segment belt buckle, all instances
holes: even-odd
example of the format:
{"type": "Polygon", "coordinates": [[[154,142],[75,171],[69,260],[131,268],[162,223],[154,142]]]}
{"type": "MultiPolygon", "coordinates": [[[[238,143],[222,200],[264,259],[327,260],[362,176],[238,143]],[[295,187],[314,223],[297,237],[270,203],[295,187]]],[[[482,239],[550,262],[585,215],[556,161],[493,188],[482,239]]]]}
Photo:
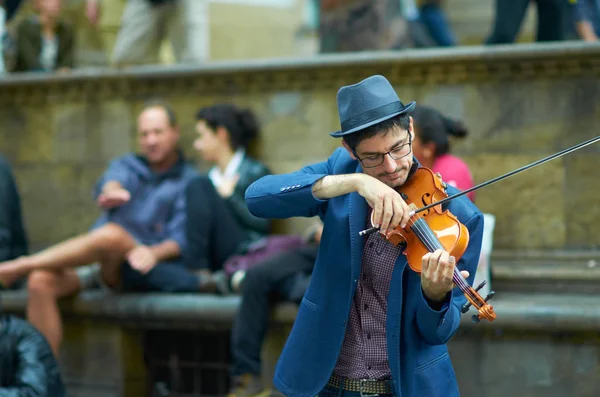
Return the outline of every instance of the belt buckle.
{"type": "Polygon", "coordinates": [[[363,389],[363,385],[366,383],[371,382],[378,382],[378,380],[374,379],[360,379],[359,382],[359,392],[361,397],[377,397],[381,394],[368,394],[364,393],[363,389]]]}

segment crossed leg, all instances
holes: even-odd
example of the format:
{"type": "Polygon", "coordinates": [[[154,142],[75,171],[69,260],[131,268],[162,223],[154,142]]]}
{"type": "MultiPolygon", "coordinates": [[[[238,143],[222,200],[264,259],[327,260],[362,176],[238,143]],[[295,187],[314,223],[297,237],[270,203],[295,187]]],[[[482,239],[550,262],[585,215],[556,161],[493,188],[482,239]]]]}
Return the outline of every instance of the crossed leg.
{"type": "Polygon", "coordinates": [[[35,270],[47,270],[51,271],[76,267],[98,262],[101,266],[103,279],[111,287],[117,285],[119,281],[119,268],[127,253],[135,247],[136,243],[133,237],[122,227],[113,223],[108,223],[88,233],[71,238],[35,254],[0,263],[0,282],[5,286],[9,286],[17,280],[28,275],[35,270]]]}
{"type": "Polygon", "coordinates": [[[86,234],[74,237],[33,255],[23,257],[13,260],[0,263],[0,281],[5,285],[9,285],[21,277],[28,276],[28,300],[27,313],[28,319],[47,339],[54,353],[57,358],[62,337],[62,328],[57,299],[73,295],[79,291],[81,287],[78,277],[73,267],[81,266],[93,263],[100,262],[102,279],[110,288],[119,285],[120,266],[125,260],[126,254],[137,245],[135,240],[125,229],[118,225],[109,223],[86,234]]]}

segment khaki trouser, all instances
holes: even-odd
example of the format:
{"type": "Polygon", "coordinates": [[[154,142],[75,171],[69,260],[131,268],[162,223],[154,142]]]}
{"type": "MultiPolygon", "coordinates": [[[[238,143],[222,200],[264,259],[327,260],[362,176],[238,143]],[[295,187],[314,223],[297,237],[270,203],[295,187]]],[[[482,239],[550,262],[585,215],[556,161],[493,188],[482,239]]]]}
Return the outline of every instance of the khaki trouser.
{"type": "Polygon", "coordinates": [[[168,37],[172,44],[175,57],[178,63],[198,63],[206,61],[209,55],[209,28],[208,16],[209,0],[178,0],[157,6],[152,6],[148,0],[128,0],[122,18],[120,30],[118,34],[112,57],[112,62],[118,66],[149,64],[158,64],[161,42],[168,37]]]}

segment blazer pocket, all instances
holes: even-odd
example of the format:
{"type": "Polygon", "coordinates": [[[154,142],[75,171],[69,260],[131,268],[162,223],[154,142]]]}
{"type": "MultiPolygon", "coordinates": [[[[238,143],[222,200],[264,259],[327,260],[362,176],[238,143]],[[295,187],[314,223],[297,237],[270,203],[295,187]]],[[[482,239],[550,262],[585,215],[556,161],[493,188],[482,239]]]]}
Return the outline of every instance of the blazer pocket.
{"type": "Polygon", "coordinates": [[[415,370],[415,395],[421,397],[455,397],[459,396],[458,387],[454,371],[448,354],[447,352],[419,366],[415,370]]]}
{"type": "Polygon", "coordinates": [[[312,309],[313,311],[316,310],[317,310],[317,304],[316,304],[304,297],[303,299],[302,297],[302,304],[303,304],[308,308],[312,309]]]}
{"type": "Polygon", "coordinates": [[[419,372],[431,367],[441,361],[449,357],[449,354],[446,352],[441,355],[431,360],[416,367],[415,372],[419,372]]]}

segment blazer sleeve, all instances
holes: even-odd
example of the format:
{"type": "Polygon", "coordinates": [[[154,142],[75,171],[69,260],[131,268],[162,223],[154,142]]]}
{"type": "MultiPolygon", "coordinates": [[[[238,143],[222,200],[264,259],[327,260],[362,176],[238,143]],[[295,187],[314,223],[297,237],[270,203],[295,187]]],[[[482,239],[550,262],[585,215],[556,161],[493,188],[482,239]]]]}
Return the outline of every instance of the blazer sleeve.
{"type": "Polygon", "coordinates": [[[268,234],[270,230],[270,220],[268,219],[260,218],[252,214],[248,209],[244,196],[245,192],[250,185],[257,180],[272,173],[262,163],[255,162],[249,166],[247,175],[240,183],[236,188],[234,193],[226,200],[238,220],[245,229],[253,230],[261,234],[268,234]]]}
{"type": "MultiPolygon", "coordinates": [[[[457,287],[448,294],[447,299],[440,310],[434,310],[429,304],[421,291],[421,298],[416,317],[416,324],[424,340],[431,345],[438,345],[447,343],[456,332],[460,324],[461,308],[466,302],[466,298],[460,289],[457,287]]],[[[472,286],[479,261],[482,243],[484,224],[483,214],[477,211],[465,224],[469,232],[469,244],[467,249],[457,264],[458,270],[466,270],[470,273],[467,282],[472,286]]]]}
{"type": "Polygon", "coordinates": [[[307,166],[298,171],[286,174],[272,175],[267,175],[250,185],[246,192],[245,196],[249,211],[257,217],[275,219],[281,219],[293,217],[303,217],[324,216],[326,210],[327,200],[322,200],[313,196],[312,189],[315,182],[324,177],[332,174],[333,167],[341,152],[338,148],[327,161],[307,166]]]}
{"type": "Polygon", "coordinates": [[[74,68],[74,63],[75,39],[74,30],[68,25],[63,23],[61,29],[61,35],[59,45],[60,49],[57,55],[56,69],[63,68],[74,68]]]}
{"type": "Polygon", "coordinates": [[[38,30],[34,23],[27,19],[21,22],[17,27],[16,42],[17,60],[16,67],[16,71],[20,71],[24,72],[29,71],[38,71],[42,69],[39,59],[39,48],[41,39],[39,35],[35,34],[38,30]]]}

